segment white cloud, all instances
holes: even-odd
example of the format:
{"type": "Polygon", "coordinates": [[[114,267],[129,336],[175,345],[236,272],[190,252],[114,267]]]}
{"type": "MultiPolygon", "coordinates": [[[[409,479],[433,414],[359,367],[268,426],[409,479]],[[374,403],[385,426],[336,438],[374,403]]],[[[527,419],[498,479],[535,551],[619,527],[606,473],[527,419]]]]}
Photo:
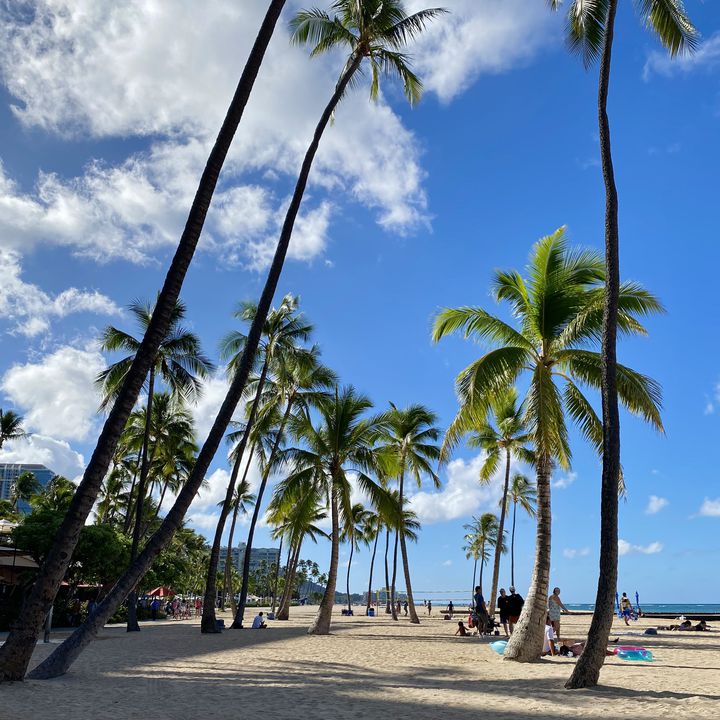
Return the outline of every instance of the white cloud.
{"type": "Polygon", "coordinates": [[[27,438],[10,441],[4,444],[0,452],[0,462],[11,463],[42,464],[56,473],[72,480],[81,476],[85,468],[85,462],[83,456],[71,448],[67,442],[43,435],[37,434],[31,434],[27,438]]]}
{"type": "MultiPolygon", "coordinates": [[[[219,369],[214,375],[203,382],[201,395],[197,403],[189,407],[193,418],[193,422],[197,439],[200,444],[204,442],[214,422],[221,405],[227,394],[229,387],[229,382],[223,369],[219,369]]],[[[236,411],[236,418],[242,415],[236,411]]]]}
{"type": "Polygon", "coordinates": [[[39,361],[13,365],[2,377],[0,388],[25,417],[25,426],[30,430],[64,440],[86,440],[95,426],[100,397],[95,386],[95,378],[105,367],[104,359],[98,351],[92,348],[80,349],[64,345],[39,361]]]}
{"type": "Polygon", "coordinates": [[[663,547],[662,543],[656,541],[644,546],[632,544],[625,540],[619,538],[618,543],[618,552],[621,557],[630,554],[643,554],[647,555],[656,554],[662,551],[663,547]]]}
{"type": "Polygon", "coordinates": [[[408,498],[411,509],[417,513],[421,523],[426,524],[451,520],[472,515],[482,508],[496,508],[502,491],[502,479],[500,473],[488,484],[482,486],[479,482],[479,474],[484,458],[484,454],[479,454],[468,461],[461,459],[452,460],[447,467],[447,481],[442,489],[417,492],[408,498]]]}
{"type": "Polygon", "coordinates": [[[589,547],[585,547],[580,549],[568,548],[563,549],[563,556],[568,559],[574,559],[578,557],[585,557],[589,555],[590,551],[589,547]]]}
{"type": "Polygon", "coordinates": [[[119,315],[122,311],[111,299],[97,291],[86,291],[71,287],[53,297],[35,285],[22,280],[21,258],[17,252],[6,250],[0,248],[0,318],[4,318],[14,323],[14,331],[29,337],[48,331],[52,319],[65,317],[70,314],[84,312],[107,315],[119,315]]]}
{"type": "Polygon", "coordinates": [[[706,497],[703,502],[699,510],[698,515],[706,517],[720,517],[720,498],[715,499],[713,500],[706,497]]]}
{"type": "Polygon", "coordinates": [[[655,74],[667,77],[671,77],[681,74],[687,74],[699,70],[712,70],[720,63],[720,33],[716,33],[700,44],[696,52],[671,58],[666,51],[654,51],[650,53],[646,61],[643,72],[643,80],[648,81],[655,74]]]}
{"type": "Polygon", "coordinates": [[[452,565],[452,560],[445,560],[442,564],[443,566],[448,567],[452,565]]]}
{"type": "Polygon", "coordinates": [[[573,472],[569,472],[564,475],[559,477],[551,482],[551,487],[555,489],[565,489],[574,483],[577,478],[577,473],[573,472]]]}
{"type": "Polygon", "coordinates": [[[660,497],[655,495],[651,495],[648,500],[648,504],[645,511],[646,514],[656,514],[669,504],[669,501],[665,498],[660,497]]]}

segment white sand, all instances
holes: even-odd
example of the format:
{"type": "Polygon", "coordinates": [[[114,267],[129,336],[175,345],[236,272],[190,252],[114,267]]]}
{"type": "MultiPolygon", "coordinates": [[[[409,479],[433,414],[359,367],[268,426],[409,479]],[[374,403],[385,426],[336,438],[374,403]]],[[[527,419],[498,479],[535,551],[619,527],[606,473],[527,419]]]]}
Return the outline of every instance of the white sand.
{"type": "MultiPolygon", "coordinates": [[[[570,718],[718,718],[720,714],[720,633],[662,633],[656,637],[625,637],[624,644],[645,646],[655,654],[655,663],[632,663],[609,657],[601,677],[602,688],[572,692],[561,689],[575,660],[559,657],[528,665],[505,662],[477,637],[454,638],[455,622],[421,616],[422,625],[413,627],[405,619],[395,623],[386,616],[343,618],[338,607],[331,637],[310,637],[305,632],[314,608],[293,608],[290,623],[272,623],[268,631],[226,631],[219,635],[200,635],[197,621],[144,623],[142,632],[128,635],[122,627],[109,628],[86,650],[67,676],[51,681],[31,681],[0,686],[0,720],[101,720],[106,718],[167,720],[320,718],[330,720],[410,718],[421,720],[477,720],[482,718],[517,720],[530,716],[539,720],[570,718]]],[[[582,637],[590,616],[562,616],[562,636],[582,637]]],[[[38,646],[33,662],[43,659],[57,646],[38,646]]],[[[653,624],[645,619],[631,626],[635,632],[653,624]]],[[[615,632],[621,634],[625,624],[616,620],[615,632]]]]}

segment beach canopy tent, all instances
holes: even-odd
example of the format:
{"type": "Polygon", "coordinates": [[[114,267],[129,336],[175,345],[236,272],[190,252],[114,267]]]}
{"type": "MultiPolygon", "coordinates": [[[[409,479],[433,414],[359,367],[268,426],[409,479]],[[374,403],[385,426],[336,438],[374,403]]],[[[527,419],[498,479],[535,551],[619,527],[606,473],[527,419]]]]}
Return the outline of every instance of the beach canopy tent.
{"type": "Polygon", "coordinates": [[[174,596],[176,593],[170,588],[161,586],[154,589],[147,593],[148,596],[155,597],[153,596],[162,597],[167,597],[174,596]]]}

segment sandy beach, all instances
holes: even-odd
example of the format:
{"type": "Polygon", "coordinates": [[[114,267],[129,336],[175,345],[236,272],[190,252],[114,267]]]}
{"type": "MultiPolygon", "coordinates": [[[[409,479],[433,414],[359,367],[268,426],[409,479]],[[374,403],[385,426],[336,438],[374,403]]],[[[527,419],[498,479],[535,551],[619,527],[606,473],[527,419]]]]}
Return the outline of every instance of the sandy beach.
{"type": "MultiPolygon", "coordinates": [[[[435,616],[414,627],[404,620],[394,624],[389,618],[341,617],[339,607],[330,637],[311,637],[304,632],[315,608],[293,608],[290,623],[272,623],[267,631],[230,631],[210,636],[199,634],[198,621],[145,623],[141,633],[128,635],[123,627],[107,627],[66,676],[52,681],[17,683],[0,687],[0,719],[5,720],[56,720],[60,718],[186,720],[206,718],[259,717],[269,720],[285,718],[318,718],[340,720],[387,717],[438,718],[468,720],[483,717],[506,720],[525,718],[602,718],[717,717],[720,697],[720,633],[661,633],[656,637],[625,636],[624,644],[645,646],[654,652],[655,663],[629,663],[610,657],[602,673],[602,689],[570,692],[561,689],[574,661],[560,656],[527,666],[506,662],[477,637],[454,638],[455,624],[435,616]]],[[[583,636],[590,616],[562,616],[562,636],[583,636]]],[[[45,658],[55,645],[39,645],[32,662],[45,658]]],[[[653,623],[643,619],[630,628],[635,632],[653,623]]],[[[624,625],[616,619],[614,631],[622,635],[624,625]]]]}

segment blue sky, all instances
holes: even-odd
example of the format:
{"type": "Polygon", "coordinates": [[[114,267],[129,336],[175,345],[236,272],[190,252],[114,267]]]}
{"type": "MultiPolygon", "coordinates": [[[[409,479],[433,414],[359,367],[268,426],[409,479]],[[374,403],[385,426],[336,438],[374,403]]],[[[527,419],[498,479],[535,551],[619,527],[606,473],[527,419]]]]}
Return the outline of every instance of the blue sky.
{"type": "MultiPolygon", "coordinates": [[[[544,2],[447,0],[451,12],[413,52],[427,92],[417,109],[407,109],[397,88],[388,84],[378,105],[368,103],[366,86],[347,98],[323,142],[278,294],[299,293],[327,363],[378,404],[422,402],[435,410],[446,426],[456,409],[452,379],[482,348],[453,338],[433,347],[428,332],[437,308],[471,303],[494,309],[488,290],[494,268],[522,268],[534,240],[564,224],[576,244],[602,248],[604,200],[596,128],[596,70],[588,71],[562,45],[562,19],[547,12],[544,2]]],[[[24,413],[33,438],[4,447],[0,458],[45,463],[72,478],[80,474],[100,428],[91,380],[105,362],[94,341],[108,322],[130,328],[124,308],[133,298],[150,298],[160,285],[202,166],[264,10],[262,1],[211,0],[201,14],[193,2],[151,11],[143,2],[55,1],[6,12],[0,51],[2,69],[0,175],[0,406],[24,413]]],[[[670,63],[624,1],[619,14],[610,103],[614,153],[620,197],[622,273],[658,293],[669,312],[648,322],[650,337],[622,343],[620,360],[658,379],[664,387],[664,438],[624,415],[622,441],[628,496],[621,504],[620,590],[639,591],[646,602],[715,602],[720,595],[720,580],[707,570],[717,559],[720,488],[712,455],[720,412],[716,278],[719,259],[716,167],[720,165],[720,12],[709,3],[686,4],[704,38],[697,57],[670,63]]],[[[213,357],[237,301],[257,296],[299,160],[340,65],[338,56],[311,62],[287,41],[286,20],[301,3],[288,3],[219,187],[202,242],[182,292],[191,325],[213,357]]],[[[480,491],[475,480],[479,457],[463,448],[443,475],[440,492],[424,487],[414,501],[425,527],[411,557],[417,590],[461,590],[470,584],[472,569],[461,551],[464,522],[496,505],[497,487],[480,491]]],[[[597,569],[599,463],[575,433],[573,475],[558,473],[553,494],[553,583],[561,586],[566,603],[593,601],[597,569]]],[[[227,466],[218,455],[210,488],[192,507],[191,524],[209,535],[227,466]]],[[[528,584],[533,552],[533,524],[522,516],[518,525],[516,583],[522,593],[528,584]]],[[[200,432],[206,431],[226,387],[218,375],[195,412],[200,432]]],[[[353,589],[366,587],[367,551],[354,562],[353,589]]],[[[322,544],[306,553],[326,565],[330,548],[322,544]]]]}

